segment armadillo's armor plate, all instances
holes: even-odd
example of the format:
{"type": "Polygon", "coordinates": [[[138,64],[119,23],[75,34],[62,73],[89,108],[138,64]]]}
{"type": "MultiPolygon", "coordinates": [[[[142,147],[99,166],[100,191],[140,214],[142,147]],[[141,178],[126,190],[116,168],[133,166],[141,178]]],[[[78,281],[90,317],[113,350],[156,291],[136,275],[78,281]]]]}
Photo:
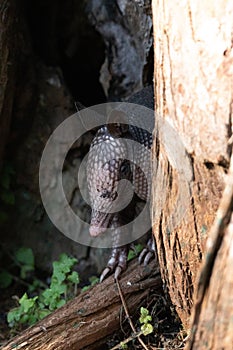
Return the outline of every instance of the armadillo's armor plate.
{"type": "MultiPolygon", "coordinates": [[[[117,244],[117,238],[121,233],[120,228],[125,222],[126,211],[115,212],[113,209],[119,195],[118,184],[121,179],[126,179],[132,182],[134,191],[141,200],[147,200],[150,189],[149,183],[147,178],[150,174],[150,155],[149,151],[152,145],[152,136],[148,131],[130,124],[123,132],[117,135],[111,132],[111,127],[104,126],[99,129],[91,145],[88,158],[87,169],[87,178],[92,210],[90,233],[93,236],[97,236],[102,233],[108,228],[114,228],[113,241],[117,244]],[[128,160],[127,156],[128,154],[127,144],[124,140],[129,139],[136,143],[135,144],[139,143],[143,147],[135,148],[133,155],[133,162],[128,160]],[[143,165],[142,168],[147,170],[147,177],[143,172],[138,165],[143,165]]],[[[126,268],[127,254],[127,247],[121,248],[114,248],[106,268],[101,276],[101,280],[110,272],[115,270],[115,278],[126,268]]],[[[152,109],[153,107],[153,92],[152,87],[144,89],[144,98],[141,91],[132,97],[129,102],[140,104],[152,109]]],[[[147,252],[144,261],[148,262],[151,257],[151,252],[147,252]]],[[[150,250],[155,248],[150,242],[150,250]]]]}

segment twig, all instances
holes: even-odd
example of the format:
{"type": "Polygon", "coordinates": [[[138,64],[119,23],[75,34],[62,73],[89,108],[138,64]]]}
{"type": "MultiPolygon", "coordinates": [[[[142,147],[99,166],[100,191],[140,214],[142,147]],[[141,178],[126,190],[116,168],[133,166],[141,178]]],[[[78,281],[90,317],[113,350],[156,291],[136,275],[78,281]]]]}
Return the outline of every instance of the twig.
{"type": "MultiPolygon", "coordinates": [[[[143,333],[139,332],[137,335],[137,332],[134,326],[130,317],[126,303],[123,295],[121,289],[118,279],[119,278],[116,278],[116,282],[118,289],[119,294],[124,310],[127,318],[129,322],[130,326],[138,340],[145,350],[149,350],[145,343],[143,341],[140,337],[140,335],[143,333]]],[[[134,338],[133,336],[132,340],[134,338]]]]}
{"type": "Polygon", "coordinates": [[[122,347],[123,343],[124,345],[133,340],[136,338],[137,338],[142,334],[143,334],[141,330],[140,332],[139,332],[135,334],[135,333],[129,337],[125,339],[120,343],[119,343],[109,350],[116,350],[122,347]]]}

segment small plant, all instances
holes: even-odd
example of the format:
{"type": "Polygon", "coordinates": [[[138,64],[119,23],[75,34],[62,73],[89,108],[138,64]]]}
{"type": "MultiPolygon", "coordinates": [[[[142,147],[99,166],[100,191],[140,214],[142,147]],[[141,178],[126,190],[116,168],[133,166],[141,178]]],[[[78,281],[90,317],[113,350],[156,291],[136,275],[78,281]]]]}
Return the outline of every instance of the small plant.
{"type": "MultiPolygon", "coordinates": [[[[23,247],[19,249],[12,255],[10,255],[12,261],[12,265],[9,267],[15,267],[19,268],[19,277],[14,276],[11,272],[5,269],[1,269],[0,274],[0,288],[6,288],[10,286],[12,282],[16,279],[23,284],[26,284],[25,280],[27,279],[28,274],[29,274],[35,270],[34,260],[34,256],[32,250],[28,248],[23,247]]],[[[35,287],[41,284],[39,280],[35,280],[35,287]]],[[[30,291],[34,290],[32,285],[30,291]]]]}
{"type": "Polygon", "coordinates": [[[47,309],[44,309],[42,305],[38,306],[38,296],[36,296],[32,298],[28,298],[27,294],[25,293],[19,300],[19,307],[16,308],[8,312],[7,319],[9,326],[18,328],[19,324],[26,324],[31,325],[43,318],[51,312],[47,309]]]}
{"type": "MultiPolygon", "coordinates": [[[[123,341],[122,341],[112,348],[110,349],[112,350],[121,349],[119,350],[128,349],[128,345],[127,344],[136,338],[138,338],[143,347],[147,349],[146,345],[144,343],[140,337],[142,335],[146,336],[151,333],[153,332],[153,326],[148,322],[152,321],[152,317],[149,315],[149,311],[146,308],[142,307],[140,309],[140,313],[141,315],[139,319],[140,323],[142,324],[141,329],[140,331],[136,333],[136,330],[132,324],[132,321],[129,321],[131,327],[134,332],[134,334],[129,337],[123,341]]],[[[125,309],[126,313],[126,315],[128,315],[128,311],[129,310],[125,309]]]]}
{"type": "Polygon", "coordinates": [[[99,278],[95,276],[91,276],[89,279],[90,284],[86,286],[83,287],[81,291],[84,292],[86,291],[99,282],[99,278]]]}
{"type": "Polygon", "coordinates": [[[151,320],[152,322],[152,318],[149,314],[149,312],[146,308],[142,307],[141,306],[140,311],[141,315],[139,320],[142,325],[141,327],[141,331],[144,336],[145,336],[153,332],[153,327],[150,323],[151,320]]]}
{"type": "Polygon", "coordinates": [[[134,246],[132,250],[131,248],[128,253],[127,261],[129,261],[135,258],[142,250],[143,246],[140,244],[138,244],[134,246]]]}
{"type": "Polygon", "coordinates": [[[76,294],[79,281],[79,276],[77,272],[71,270],[77,261],[77,259],[69,257],[65,254],[62,254],[58,261],[53,262],[53,274],[52,274],[50,286],[44,290],[37,296],[29,298],[26,292],[19,300],[19,306],[9,311],[7,316],[7,320],[10,327],[17,327],[21,324],[25,324],[32,325],[46,316],[54,310],[62,306],[71,298],[76,294]]]}

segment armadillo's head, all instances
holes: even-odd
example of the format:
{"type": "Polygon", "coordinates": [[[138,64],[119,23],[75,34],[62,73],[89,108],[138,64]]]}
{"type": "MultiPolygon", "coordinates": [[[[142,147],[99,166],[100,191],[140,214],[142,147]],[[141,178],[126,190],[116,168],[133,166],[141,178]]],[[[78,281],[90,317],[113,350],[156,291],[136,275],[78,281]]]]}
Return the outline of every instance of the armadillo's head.
{"type": "Polygon", "coordinates": [[[92,210],[90,227],[89,231],[91,236],[97,236],[105,231],[110,225],[114,216],[114,213],[118,211],[119,205],[119,200],[121,203],[122,191],[125,188],[121,186],[121,179],[130,179],[131,171],[129,162],[125,159],[126,149],[124,145],[120,140],[109,135],[106,129],[102,128],[98,133],[93,142],[88,156],[87,171],[88,191],[89,189],[90,202],[92,210]]]}

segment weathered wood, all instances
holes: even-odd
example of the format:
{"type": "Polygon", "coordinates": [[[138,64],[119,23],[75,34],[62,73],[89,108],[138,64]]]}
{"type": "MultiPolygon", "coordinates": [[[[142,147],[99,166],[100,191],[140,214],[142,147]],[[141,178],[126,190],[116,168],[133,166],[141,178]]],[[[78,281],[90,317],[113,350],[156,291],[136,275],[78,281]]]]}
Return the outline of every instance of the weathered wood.
{"type": "Polygon", "coordinates": [[[155,156],[153,182],[153,206],[152,210],[153,230],[156,239],[162,278],[167,286],[172,301],[182,321],[185,328],[189,328],[194,295],[198,273],[203,255],[206,249],[206,240],[217,210],[224,186],[225,173],[229,164],[229,149],[228,140],[232,133],[232,84],[233,80],[232,61],[233,4],[230,0],[217,2],[201,1],[189,2],[153,0],[153,10],[155,69],[155,96],[158,139],[153,150],[155,156]],[[171,129],[173,133],[166,135],[161,126],[171,129]],[[183,154],[178,148],[181,143],[183,147],[183,154]],[[180,220],[173,219],[180,213],[180,220]],[[179,194],[181,199],[176,203],[179,194]],[[188,168],[187,173],[185,169],[185,163],[188,168]]]}
{"type": "Polygon", "coordinates": [[[195,300],[195,306],[193,316],[192,329],[190,335],[190,340],[186,348],[187,350],[202,349],[232,349],[233,339],[233,269],[233,210],[233,154],[231,160],[231,165],[228,176],[227,182],[214,223],[211,229],[207,242],[207,250],[198,283],[197,294],[195,300]]]}
{"type": "MultiPolygon", "coordinates": [[[[13,348],[24,350],[39,350],[54,349],[61,350],[96,349],[96,342],[100,346],[105,343],[105,338],[119,328],[120,322],[120,314],[122,318],[122,307],[119,296],[117,287],[112,276],[100,284],[96,285],[88,291],[80,295],[35,325],[26,330],[3,347],[2,350],[9,350],[13,348]]],[[[147,297],[152,288],[159,292],[161,289],[161,281],[158,269],[153,261],[146,267],[139,266],[136,260],[129,264],[128,270],[121,276],[120,283],[128,308],[132,314],[137,310],[137,306],[147,297]]]]}

